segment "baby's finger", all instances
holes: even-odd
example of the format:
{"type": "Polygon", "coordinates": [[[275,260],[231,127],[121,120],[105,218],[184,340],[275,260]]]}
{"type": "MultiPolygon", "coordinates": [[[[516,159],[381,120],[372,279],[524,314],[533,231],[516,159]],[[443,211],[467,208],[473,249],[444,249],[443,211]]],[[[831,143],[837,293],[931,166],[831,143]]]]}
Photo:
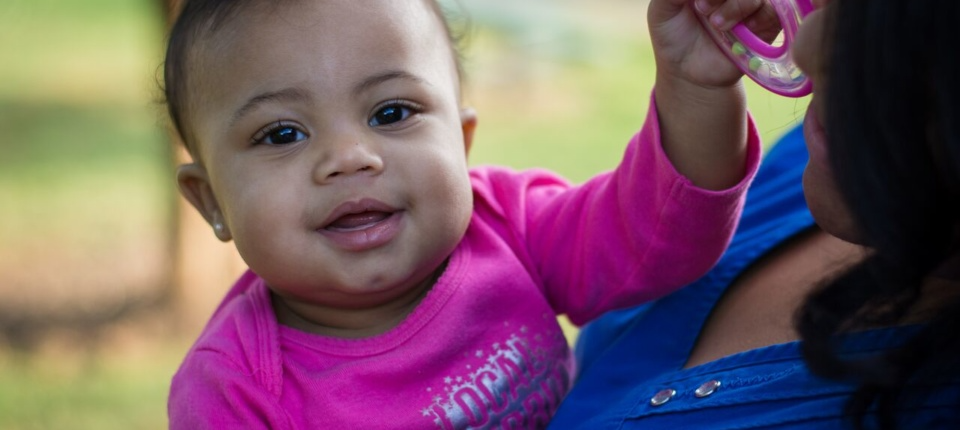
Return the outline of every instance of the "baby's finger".
{"type": "Polygon", "coordinates": [[[782,26],[779,17],[773,7],[769,3],[764,2],[763,6],[751,16],[742,21],[750,30],[760,38],[768,43],[775,39],[782,30],[782,26]]]}
{"type": "Polygon", "coordinates": [[[692,0],[693,5],[698,12],[703,15],[708,16],[715,11],[726,2],[731,0],[692,0]]]}
{"type": "MultiPolygon", "coordinates": [[[[709,21],[720,30],[727,31],[740,22],[755,14],[766,6],[773,14],[772,7],[764,0],[728,0],[716,6],[713,10],[709,12],[709,21]]],[[[703,7],[709,7],[716,3],[711,0],[698,0],[698,10],[701,6],[699,2],[703,2],[703,7]]],[[[700,13],[705,13],[702,9],[700,13]]]]}

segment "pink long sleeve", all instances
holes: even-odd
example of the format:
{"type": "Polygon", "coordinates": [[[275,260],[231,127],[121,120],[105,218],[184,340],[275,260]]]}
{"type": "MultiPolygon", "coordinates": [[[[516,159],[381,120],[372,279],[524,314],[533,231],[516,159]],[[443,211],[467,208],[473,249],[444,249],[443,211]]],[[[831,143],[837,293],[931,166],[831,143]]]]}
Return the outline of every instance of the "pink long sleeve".
{"type": "Polygon", "coordinates": [[[528,251],[526,264],[538,275],[545,294],[558,313],[566,313],[574,323],[581,324],[608,310],[635,305],[664,295],[699,278],[715,264],[732,238],[743,204],[745,192],[759,165],[761,152],[759,136],[751,119],[749,127],[746,169],[740,183],[726,190],[712,191],[699,188],[677,172],[662,150],[656,109],[652,102],[643,128],[630,142],[621,163],[615,170],[594,178],[581,186],[571,186],[564,180],[548,172],[535,170],[518,174],[497,168],[478,169],[473,172],[475,189],[487,207],[477,207],[479,215],[502,219],[505,229],[515,229],[517,238],[528,251]]]}

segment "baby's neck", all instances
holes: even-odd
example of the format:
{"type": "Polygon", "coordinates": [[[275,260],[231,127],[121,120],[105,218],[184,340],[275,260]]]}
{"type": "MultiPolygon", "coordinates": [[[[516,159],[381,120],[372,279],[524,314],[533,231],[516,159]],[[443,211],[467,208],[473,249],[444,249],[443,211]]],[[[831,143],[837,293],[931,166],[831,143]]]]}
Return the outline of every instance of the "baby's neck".
{"type": "Polygon", "coordinates": [[[370,337],[385,333],[400,324],[419,304],[432,288],[448,264],[445,262],[423,281],[400,296],[385,303],[370,307],[346,308],[324,306],[271,294],[272,305],[278,322],[282,325],[288,326],[305,332],[326,336],[342,338],[361,338],[370,337]]]}

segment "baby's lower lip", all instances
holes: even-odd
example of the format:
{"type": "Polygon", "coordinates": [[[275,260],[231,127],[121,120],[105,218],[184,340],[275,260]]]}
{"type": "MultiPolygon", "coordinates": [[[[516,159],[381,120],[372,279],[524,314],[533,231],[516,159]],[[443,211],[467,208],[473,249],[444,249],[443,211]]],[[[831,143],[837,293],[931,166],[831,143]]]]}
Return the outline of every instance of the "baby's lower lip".
{"type": "Polygon", "coordinates": [[[323,236],[342,249],[355,252],[368,250],[382,246],[390,242],[400,232],[401,222],[403,217],[401,212],[386,213],[380,212],[373,212],[348,217],[342,220],[317,230],[323,236]]]}

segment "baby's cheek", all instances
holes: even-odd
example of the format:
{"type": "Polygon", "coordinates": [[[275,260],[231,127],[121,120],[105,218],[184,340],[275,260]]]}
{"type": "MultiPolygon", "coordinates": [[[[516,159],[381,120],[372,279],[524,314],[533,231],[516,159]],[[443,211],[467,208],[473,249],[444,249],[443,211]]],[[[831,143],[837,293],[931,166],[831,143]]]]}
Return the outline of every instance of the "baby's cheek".
{"type": "Polygon", "coordinates": [[[469,223],[473,210],[473,194],[468,172],[464,169],[452,169],[441,179],[445,185],[444,189],[438,191],[438,196],[442,195],[444,201],[440,202],[437,207],[441,209],[438,216],[444,218],[440,221],[449,229],[458,243],[469,223]]]}

